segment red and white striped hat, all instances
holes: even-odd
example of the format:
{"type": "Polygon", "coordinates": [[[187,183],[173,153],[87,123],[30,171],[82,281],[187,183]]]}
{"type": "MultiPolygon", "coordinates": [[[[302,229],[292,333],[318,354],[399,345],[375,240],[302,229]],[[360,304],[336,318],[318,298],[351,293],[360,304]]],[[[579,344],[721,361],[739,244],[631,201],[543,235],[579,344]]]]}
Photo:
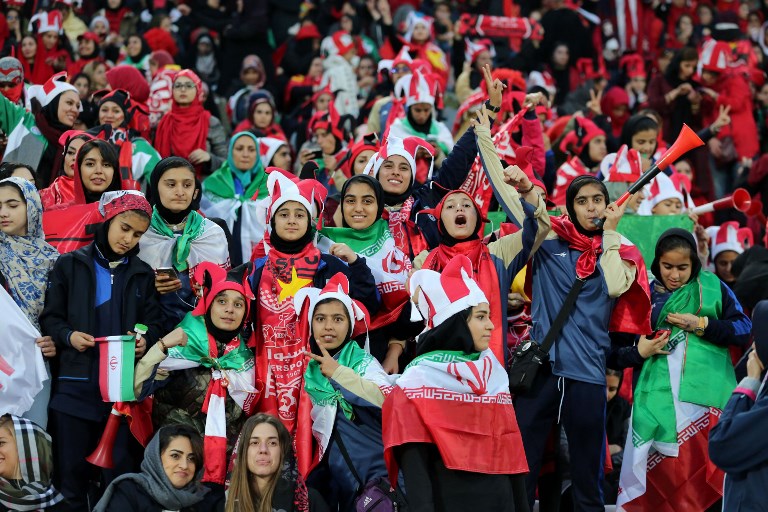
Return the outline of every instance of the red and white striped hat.
{"type": "Polygon", "coordinates": [[[670,199],[679,199],[684,208],[686,206],[686,202],[682,192],[678,190],[671,178],[663,173],[659,173],[652,182],[648,190],[648,197],[644,200],[648,202],[650,209],[651,209],[663,201],[670,199]]]}
{"type": "MultiPolygon", "coordinates": [[[[67,81],[67,72],[63,71],[51,76],[43,85],[33,85],[29,87],[27,93],[28,97],[37,99],[43,107],[48,105],[59,95],[67,91],[71,91],[77,93],[79,99],[79,94],[77,89],[67,81]]],[[[82,111],[82,105],[79,110],[82,111]]]]}
{"type": "Polygon", "coordinates": [[[267,168],[268,175],[267,186],[269,192],[270,202],[266,219],[269,224],[273,214],[285,203],[291,201],[297,202],[306,208],[312,218],[317,217],[318,211],[316,201],[322,200],[318,197],[318,186],[324,188],[320,183],[312,179],[307,179],[301,180],[287,171],[275,167],[267,168]]]}
{"type": "Polygon", "coordinates": [[[702,43],[702,49],[700,55],[699,62],[700,70],[711,71],[721,73],[725,71],[728,67],[730,59],[729,57],[731,52],[730,47],[726,42],[711,39],[702,43]]]}
{"type": "Polygon", "coordinates": [[[432,73],[425,73],[420,69],[415,69],[412,74],[404,76],[397,81],[395,88],[395,92],[396,96],[401,97],[405,94],[407,107],[420,103],[426,103],[435,106],[439,106],[440,93],[438,81],[432,73]]]}
{"type": "Polygon", "coordinates": [[[53,10],[49,12],[41,12],[33,16],[30,20],[28,30],[37,34],[43,34],[47,32],[55,32],[60,34],[63,29],[63,16],[59,10],[53,10]],[[37,27],[35,31],[35,26],[37,27]]]}
{"type": "Polygon", "coordinates": [[[412,298],[423,318],[427,320],[428,327],[433,328],[439,325],[453,315],[470,307],[489,302],[482,290],[474,279],[471,262],[466,256],[461,255],[452,259],[441,272],[427,269],[418,270],[411,276],[409,284],[412,298]]]}
{"type": "Polygon", "coordinates": [[[287,142],[283,140],[271,137],[263,137],[259,139],[259,149],[261,162],[264,168],[269,167],[272,159],[280,147],[287,145],[287,142]]]}

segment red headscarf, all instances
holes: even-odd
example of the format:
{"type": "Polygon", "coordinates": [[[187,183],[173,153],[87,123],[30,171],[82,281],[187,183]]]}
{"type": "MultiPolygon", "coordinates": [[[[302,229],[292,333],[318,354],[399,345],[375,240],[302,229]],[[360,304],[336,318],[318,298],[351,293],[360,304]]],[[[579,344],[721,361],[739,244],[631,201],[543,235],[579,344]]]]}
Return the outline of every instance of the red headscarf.
{"type": "Polygon", "coordinates": [[[191,79],[196,87],[197,94],[191,104],[186,107],[182,107],[174,100],[170,111],[163,116],[158,125],[155,137],[155,147],[162,157],[177,156],[187,158],[194,149],[205,149],[210,123],[211,114],[203,108],[200,98],[200,94],[202,90],[202,83],[199,77],[191,70],[183,70],[174,77],[174,85],[181,76],[191,79]]]}

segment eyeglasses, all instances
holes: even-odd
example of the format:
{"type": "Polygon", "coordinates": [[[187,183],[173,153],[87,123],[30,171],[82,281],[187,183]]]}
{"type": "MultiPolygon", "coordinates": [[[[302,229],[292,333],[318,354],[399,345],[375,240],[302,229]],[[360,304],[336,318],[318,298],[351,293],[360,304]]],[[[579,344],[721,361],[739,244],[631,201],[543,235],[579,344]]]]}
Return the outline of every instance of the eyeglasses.
{"type": "Polygon", "coordinates": [[[14,15],[7,15],[6,17],[7,21],[16,21],[20,18],[18,16],[14,15]]]}
{"type": "Polygon", "coordinates": [[[405,66],[397,66],[399,67],[392,68],[391,71],[393,74],[396,73],[408,73],[411,71],[409,67],[405,66]]]}
{"type": "Polygon", "coordinates": [[[173,89],[179,90],[192,89],[196,89],[196,87],[194,83],[185,82],[181,82],[181,83],[178,82],[173,84],[173,89]]]}

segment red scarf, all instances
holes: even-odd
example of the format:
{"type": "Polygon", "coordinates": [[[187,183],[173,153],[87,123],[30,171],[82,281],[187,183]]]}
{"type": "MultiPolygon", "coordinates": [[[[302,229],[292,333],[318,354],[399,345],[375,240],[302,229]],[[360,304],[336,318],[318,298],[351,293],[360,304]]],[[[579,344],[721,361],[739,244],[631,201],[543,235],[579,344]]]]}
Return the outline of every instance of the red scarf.
{"type": "MultiPolygon", "coordinates": [[[[175,155],[188,158],[191,152],[197,149],[206,150],[206,146],[209,130],[211,114],[203,108],[200,98],[202,88],[201,81],[195,73],[189,70],[183,70],[176,75],[174,82],[180,77],[187,77],[195,83],[197,94],[191,105],[184,107],[179,106],[174,100],[171,110],[162,117],[157,127],[154,146],[163,158],[175,155]]],[[[202,166],[198,165],[196,168],[199,178],[202,171],[202,166]]]]}
{"type": "Polygon", "coordinates": [[[70,203],[74,201],[75,197],[74,187],[75,183],[73,178],[65,175],[59,175],[50,186],[40,191],[41,202],[44,210],[50,209],[54,205],[70,203]]]}
{"type": "MultiPolygon", "coordinates": [[[[33,84],[44,84],[55,72],[52,66],[48,63],[49,59],[53,61],[60,57],[64,58],[66,66],[71,65],[71,58],[66,50],[59,48],[54,48],[49,50],[43,45],[42,35],[37,35],[37,50],[32,68],[24,57],[20,58],[24,71],[24,79],[33,84]]],[[[19,55],[21,55],[20,50],[19,44],[19,55]]]]}
{"type": "Polygon", "coordinates": [[[482,240],[478,239],[458,243],[451,247],[443,244],[432,250],[421,268],[441,271],[454,258],[459,255],[465,255],[470,259],[475,277],[480,287],[484,292],[490,303],[490,315],[495,328],[491,336],[490,347],[499,362],[504,362],[504,334],[502,330],[503,323],[501,297],[499,278],[489,250],[482,240]]]}
{"type": "Polygon", "coordinates": [[[304,476],[309,471],[312,459],[311,403],[303,388],[303,375],[306,369],[306,358],[303,351],[310,349],[307,341],[302,335],[292,298],[299,287],[311,286],[320,261],[320,251],[312,244],[308,244],[301,253],[293,254],[284,254],[271,247],[257,289],[257,327],[262,333],[254,338],[261,341],[256,345],[257,378],[265,383],[263,396],[258,406],[258,412],[264,412],[277,416],[296,439],[297,455],[300,471],[304,476]]]}
{"type": "Polygon", "coordinates": [[[428,249],[428,245],[426,240],[417,226],[410,218],[411,211],[415,200],[411,195],[402,205],[400,209],[396,211],[390,211],[385,208],[382,214],[382,218],[388,221],[390,231],[397,247],[407,256],[412,260],[416,256],[421,252],[428,249]]]}
{"type": "MultiPolygon", "coordinates": [[[[616,299],[609,325],[609,330],[613,332],[621,332],[637,334],[649,334],[652,330],[650,324],[650,290],[647,278],[647,272],[641,252],[630,242],[623,237],[619,250],[619,254],[622,260],[632,263],[636,269],[634,281],[628,290],[616,299]]],[[[576,263],[576,273],[579,278],[585,278],[594,274],[599,256],[602,252],[602,235],[589,237],[578,232],[572,221],[565,215],[551,217],[552,229],[560,238],[568,242],[569,247],[582,253],[576,263]]]]}

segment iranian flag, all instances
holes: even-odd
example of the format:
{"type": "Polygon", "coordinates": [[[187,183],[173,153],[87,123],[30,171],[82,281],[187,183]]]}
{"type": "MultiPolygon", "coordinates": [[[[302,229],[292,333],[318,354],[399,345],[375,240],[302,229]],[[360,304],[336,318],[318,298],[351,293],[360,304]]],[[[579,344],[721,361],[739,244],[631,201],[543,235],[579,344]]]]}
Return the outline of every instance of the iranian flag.
{"type": "Polygon", "coordinates": [[[135,336],[129,335],[122,336],[111,336],[99,338],[95,338],[99,352],[100,361],[99,368],[99,384],[103,401],[112,402],[135,401],[134,385],[135,336]]]}
{"type": "Polygon", "coordinates": [[[446,467],[450,469],[490,474],[513,474],[526,473],[528,468],[521,437],[512,403],[506,372],[490,348],[480,353],[469,354],[447,351],[433,351],[418,357],[408,365],[385,400],[382,409],[384,454],[391,483],[397,481],[398,469],[393,450],[397,446],[409,443],[431,443],[436,445],[446,467]]]}
{"type": "MultiPolygon", "coordinates": [[[[681,341],[679,347],[666,357],[669,368],[668,378],[657,378],[647,384],[657,395],[659,404],[652,409],[634,407],[630,421],[631,429],[624,452],[617,503],[617,509],[632,512],[650,511],[659,512],[673,512],[683,510],[705,510],[722,496],[723,474],[708,458],[708,440],[709,432],[717,422],[721,413],[720,409],[679,400],[680,378],[685,356],[685,341],[681,341]]],[[[678,342],[673,338],[670,343],[678,342]]]]}

